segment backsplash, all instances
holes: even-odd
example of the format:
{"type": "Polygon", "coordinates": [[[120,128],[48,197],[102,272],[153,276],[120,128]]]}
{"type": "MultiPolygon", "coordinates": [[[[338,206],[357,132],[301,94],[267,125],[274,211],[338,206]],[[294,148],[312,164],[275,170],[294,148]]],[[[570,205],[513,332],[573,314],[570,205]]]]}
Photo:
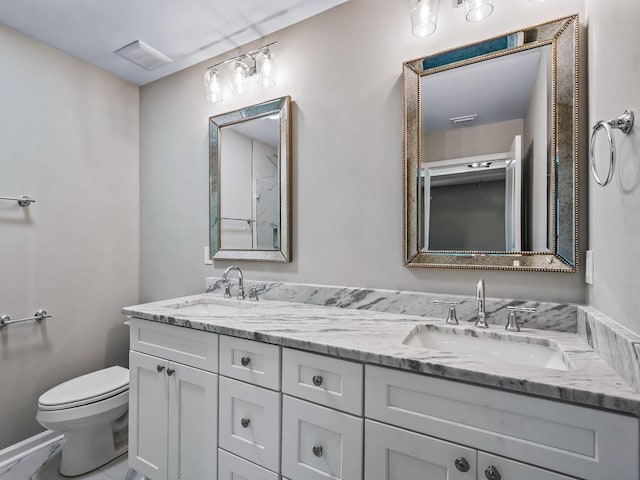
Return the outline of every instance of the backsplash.
{"type": "MultiPolygon", "coordinates": [[[[461,323],[475,321],[477,309],[477,303],[473,295],[465,296],[386,290],[275,282],[250,281],[245,287],[248,293],[250,287],[257,287],[260,297],[266,299],[356,309],[439,318],[446,319],[448,306],[433,304],[434,300],[458,301],[456,308],[458,318],[461,323]]],[[[536,314],[519,314],[519,319],[522,325],[529,328],[542,329],[573,333],[577,333],[577,306],[572,304],[543,303],[521,300],[492,298],[486,297],[487,322],[494,324],[506,324],[508,312],[506,306],[518,306],[536,308],[536,314]]],[[[206,281],[207,292],[221,290],[216,283],[220,279],[208,277],[206,281]]]]}
{"type": "Polygon", "coordinates": [[[640,391],[640,336],[634,333],[593,308],[580,306],[577,313],[577,333],[584,338],[591,347],[622,377],[637,390],[640,391]]]}

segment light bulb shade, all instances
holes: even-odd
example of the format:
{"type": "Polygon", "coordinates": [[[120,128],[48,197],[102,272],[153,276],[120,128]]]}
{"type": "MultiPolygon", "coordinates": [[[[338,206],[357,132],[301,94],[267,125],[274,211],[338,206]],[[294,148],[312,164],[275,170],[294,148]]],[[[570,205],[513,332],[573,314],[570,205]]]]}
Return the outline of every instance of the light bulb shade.
{"type": "Polygon", "coordinates": [[[439,4],[439,0],[411,0],[410,13],[413,35],[417,37],[427,37],[435,32],[437,25],[437,16],[439,4]]]}
{"type": "Polygon", "coordinates": [[[275,60],[269,49],[266,48],[257,54],[255,59],[256,63],[257,82],[267,88],[275,86],[276,64],[275,60]]]}
{"type": "Polygon", "coordinates": [[[231,62],[229,66],[231,89],[233,94],[240,94],[240,95],[248,93],[248,87],[249,67],[245,62],[237,58],[235,61],[231,62]]]}
{"type": "Polygon", "coordinates": [[[211,69],[206,71],[204,77],[204,81],[206,93],[206,97],[209,102],[215,103],[223,101],[222,90],[222,86],[220,80],[220,76],[219,72],[215,69],[211,69]]]}
{"type": "Polygon", "coordinates": [[[467,21],[473,23],[481,21],[488,17],[493,11],[493,0],[464,0],[466,11],[467,12],[466,17],[467,21]]]}

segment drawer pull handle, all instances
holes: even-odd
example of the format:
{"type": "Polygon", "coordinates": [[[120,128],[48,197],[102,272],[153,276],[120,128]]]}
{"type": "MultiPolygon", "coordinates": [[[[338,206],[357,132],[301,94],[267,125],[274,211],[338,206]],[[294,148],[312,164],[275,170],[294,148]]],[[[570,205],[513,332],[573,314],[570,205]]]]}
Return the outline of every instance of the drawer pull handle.
{"type": "Polygon", "coordinates": [[[241,421],[241,426],[244,428],[248,428],[250,424],[251,421],[250,418],[242,418],[241,421]]]}
{"type": "Polygon", "coordinates": [[[249,357],[243,357],[242,356],[241,361],[242,366],[246,367],[250,364],[251,360],[249,357]]]}
{"type": "Polygon", "coordinates": [[[323,447],[318,445],[312,448],[313,455],[319,458],[323,456],[323,447]]]}
{"type": "Polygon", "coordinates": [[[455,467],[461,472],[468,472],[470,468],[470,466],[467,460],[463,457],[460,457],[455,460],[455,467]]]}
{"type": "Polygon", "coordinates": [[[165,367],[165,366],[158,364],[156,368],[158,373],[160,373],[164,371],[165,367]]]}
{"type": "Polygon", "coordinates": [[[497,469],[492,465],[485,469],[485,476],[487,480],[501,480],[501,475],[497,469]]]}
{"type": "Polygon", "coordinates": [[[167,368],[167,374],[168,376],[172,376],[175,372],[175,369],[173,369],[169,368],[168,370],[167,368]]]}
{"type": "Polygon", "coordinates": [[[314,385],[319,387],[320,386],[323,384],[323,377],[320,375],[314,375],[312,379],[314,385]]]}

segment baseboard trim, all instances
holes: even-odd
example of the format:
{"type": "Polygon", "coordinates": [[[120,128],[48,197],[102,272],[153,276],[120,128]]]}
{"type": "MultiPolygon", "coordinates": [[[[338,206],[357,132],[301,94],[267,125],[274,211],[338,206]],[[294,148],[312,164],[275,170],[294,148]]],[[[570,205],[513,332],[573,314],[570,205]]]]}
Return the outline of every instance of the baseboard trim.
{"type": "Polygon", "coordinates": [[[64,435],[59,433],[48,430],[43,432],[4,449],[0,451],[0,469],[18,461],[24,457],[32,453],[56,442],[62,440],[64,435]]]}

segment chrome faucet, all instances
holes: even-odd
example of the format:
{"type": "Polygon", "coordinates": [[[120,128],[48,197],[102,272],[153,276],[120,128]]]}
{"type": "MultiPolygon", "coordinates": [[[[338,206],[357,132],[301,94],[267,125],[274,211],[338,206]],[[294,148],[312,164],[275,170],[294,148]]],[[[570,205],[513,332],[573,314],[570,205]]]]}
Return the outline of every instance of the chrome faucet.
{"type": "Polygon", "coordinates": [[[224,272],[222,276],[222,281],[225,282],[227,281],[227,275],[232,271],[237,271],[239,279],[239,286],[237,298],[240,299],[244,299],[245,295],[243,281],[243,274],[240,268],[236,266],[229,266],[224,272]]]}
{"type": "Polygon", "coordinates": [[[479,278],[476,289],[476,298],[478,305],[477,316],[475,324],[475,328],[488,328],[488,325],[486,321],[485,298],[485,283],[483,278],[479,278]]]}

